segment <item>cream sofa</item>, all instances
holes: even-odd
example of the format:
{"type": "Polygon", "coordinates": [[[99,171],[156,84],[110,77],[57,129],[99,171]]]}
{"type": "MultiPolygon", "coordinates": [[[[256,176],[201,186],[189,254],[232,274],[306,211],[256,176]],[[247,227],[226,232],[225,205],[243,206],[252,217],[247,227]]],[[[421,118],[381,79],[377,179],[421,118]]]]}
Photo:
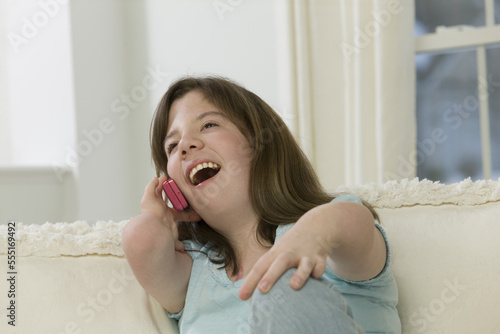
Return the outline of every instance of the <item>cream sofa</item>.
{"type": "MultiPolygon", "coordinates": [[[[392,245],[392,268],[398,282],[400,295],[399,309],[404,333],[500,333],[500,183],[496,181],[465,181],[455,184],[445,185],[428,181],[404,180],[397,182],[338,188],[338,190],[357,194],[373,204],[377,208],[392,245]]],[[[49,223],[42,225],[30,225],[16,224],[14,274],[7,268],[8,225],[0,225],[0,262],[6,277],[0,281],[1,333],[177,333],[176,324],[167,318],[161,307],[145,293],[132,274],[123,256],[120,233],[126,222],[99,222],[49,223]],[[7,323],[15,318],[15,327],[7,323]]]]}

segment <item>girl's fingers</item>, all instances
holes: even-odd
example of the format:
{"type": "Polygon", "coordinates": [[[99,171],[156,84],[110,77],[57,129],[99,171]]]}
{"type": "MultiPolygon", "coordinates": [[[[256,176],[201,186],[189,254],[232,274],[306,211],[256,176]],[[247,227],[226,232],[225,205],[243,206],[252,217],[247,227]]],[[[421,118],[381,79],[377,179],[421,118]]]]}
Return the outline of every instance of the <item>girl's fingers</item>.
{"type": "Polygon", "coordinates": [[[290,284],[293,289],[299,290],[303,286],[306,281],[311,275],[312,272],[315,267],[316,263],[313,259],[309,258],[302,258],[296,271],[292,277],[290,281],[290,284]]]}
{"type": "Polygon", "coordinates": [[[154,197],[158,183],[158,178],[155,177],[150,180],[150,181],[147,185],[144,192],[141,203],[141,205],[144,205],[147,201],[152,199],[154,197]]]}
{"type": "Polygon", "coordinates": [[[154,177],[147,185],[141,202],[141,206],[143,210],[152,210],[157,211],[162,210],[163,213],[165,209],[172,214],[173,220],[177,222],[182,221],[198,222],[202,219],[195,211],[190,208],[182,211],[177,211],[167,206],[163,197],[163,184],[168,178],[163,174],[160,178],[154,177]]]}
{"type": "Polygon", "coordinates": [[[271,263],[271,259],[266,254],[258,260],[246,277],[239,291],[239,299],[246,300],[250,298],[262,277],[265,274],[271,263]]]}
{"type": "Polygon", "coordinates": [[[239,294],[240,299],[245,300],[251,297],[252,293],[256,288],[263,293],[267,293],[282,274],[289,268],[294,266],[293,260],[289,253],[283,253],[272,259],[273,254],[268,253],[257,262],[249,273],[240,289],[239,294]]]}
{"type": "Polygon", "coordinates": [[[154,192],[158,185],[158,179],[157,177],[153,177],[147,185],[145,191],[146,194],[149,194],[154,193],[154,192]]]}
{"type": "Polygon", "coordinates": [[[182,252],[186,251],[185,250],[185,246],[184,243],[180,241],[177,239],[175,239],[174,243],[175,251],[182,252]]]}
{"type": "Polygon", "coordinates": [[[311,276],[314,278],[319,278],[325,273],[326,269],[326,260],[321,257],[318,257],[316,260],[316,264],[312,272],[311,271],[311,276]]]}
{"type": "Polygon", "coordinates": [[[158,183],[156,189],[156,196],[163,199],[163,193],[162,195],[163,189],[163,184],[167,179],[168,178],[164,175],[163,175],[158,178],[158,183]]]}
{"type": "Polygon", "coordinates": [[[296,271],[290,280],[290,284],[292,288],[297,290],[301,288],[310,277],[318,278],[325,272],[326,266],[325,261],[319,257],[315,259],[304,257],[297,261],[294,255],[289,253],[282,253],[271,263],[266,263],[266,259],[259,260],[246,278],[244,283],[240,289],[239,294],[240,299],[245,300],[251,297],[252,293],[256,288],[263,293],[267,293],[281,276],[286,271],[290,268],[297,267],[296,271]]]}
{"type": "Polygon", "coordinates": [[[294,264],[290,256],[285,253],[281,253],[271,265],[267,271],[259,282],[257,287],[261,293],[267,293],[271,289],[274,284],[281,276],[287,269],[294,267],[294,264]]]}

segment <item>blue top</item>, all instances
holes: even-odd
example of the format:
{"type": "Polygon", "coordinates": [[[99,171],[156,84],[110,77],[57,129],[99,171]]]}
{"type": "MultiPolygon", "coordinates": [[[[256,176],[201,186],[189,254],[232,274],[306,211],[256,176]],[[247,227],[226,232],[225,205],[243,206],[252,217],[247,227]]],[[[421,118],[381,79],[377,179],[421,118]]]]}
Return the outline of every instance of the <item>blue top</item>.
{"type": "MultiPolygon", "coordinates": [[[[180,312],[175,314],[168,313],[168,316],[177,320],[181,334],[188,333],[244,333],[248,331],[249,300],[243,301],[239,299],[238,293],[244,279],[234,282],[230,281],[224,269],[216,269],[221,265],[216,265],[210,262],[209,257],[215,257],[210,244],[202,245],[189,240],[184,242],[187,250],[198,250],[190,253],[193,260],[193,265],[189,282],[184,309],[180,312]]],[[[322,278],[332,282],[340,291],[351,307],[355,319],[367,333],[401,333],[401,324],[396,308],[398,297],[398,292],[396,282],[390,268],[390,249],[385,230],[375,221],[376,226],[381,232],[385,240],[387,249],[387,258],[385,266],[381,273],[375,278],[361,282],[345,280],[338,276],[327,266],[322,278]]],[[[362,203],[355,195],[344,195],[334,199],[332,202],[347,201],[362,203]]],[[[276,242],[293,224],[278,226],[276,233],[276,242]]]]}

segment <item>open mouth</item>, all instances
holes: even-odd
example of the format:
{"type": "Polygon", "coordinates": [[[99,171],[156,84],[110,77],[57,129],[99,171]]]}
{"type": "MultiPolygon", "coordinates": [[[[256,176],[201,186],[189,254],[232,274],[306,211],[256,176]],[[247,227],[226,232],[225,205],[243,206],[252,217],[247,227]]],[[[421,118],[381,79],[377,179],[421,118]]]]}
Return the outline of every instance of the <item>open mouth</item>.
{"type": "Polygon", "coordinates": [[[196,186],[197,185],[215,176],[219,172],[221,168],[218,164],[211,162],[205,162],[199,164],[193,168],[190,172],[189,177],[192,184],[196,186]]]}

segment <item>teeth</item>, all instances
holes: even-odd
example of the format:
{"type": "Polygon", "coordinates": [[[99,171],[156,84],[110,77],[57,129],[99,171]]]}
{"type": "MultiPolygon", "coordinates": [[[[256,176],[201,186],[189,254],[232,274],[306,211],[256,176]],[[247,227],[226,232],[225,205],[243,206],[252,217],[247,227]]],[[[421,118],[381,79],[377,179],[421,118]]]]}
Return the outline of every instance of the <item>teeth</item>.
{"type": "Polygon", "coordinates": [[[189,177],[192,183],[194,184],[195,182],[194,175],[200,170],[205,168],[220,169],[220,167],[218,164],[211,162],[203,162],[205,163],[201,163],[194,167],[190,172],[189,177]]]}

